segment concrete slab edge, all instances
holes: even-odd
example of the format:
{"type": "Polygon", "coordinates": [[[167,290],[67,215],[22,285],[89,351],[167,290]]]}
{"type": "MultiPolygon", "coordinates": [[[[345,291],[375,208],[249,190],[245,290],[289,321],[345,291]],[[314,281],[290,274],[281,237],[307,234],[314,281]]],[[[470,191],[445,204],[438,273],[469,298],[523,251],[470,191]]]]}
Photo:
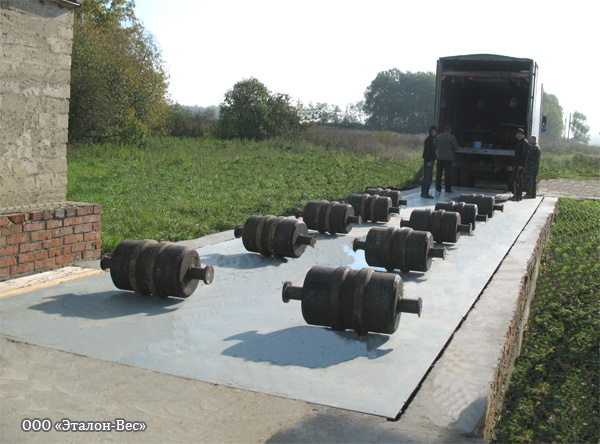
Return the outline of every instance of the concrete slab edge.
{"type": "Polygon", "coordinates": [[[452,430],[463,435],[490,439],[514,368],[514,362],[519,353],[528,316],[530,303],[535,293],[535,285],[543,249],[548,239],[554,218],[557,199],[545,197],[473,307],[424,381],[409,407],[399,419],[401,428],[416,429],[425,427],[452,430]]]}

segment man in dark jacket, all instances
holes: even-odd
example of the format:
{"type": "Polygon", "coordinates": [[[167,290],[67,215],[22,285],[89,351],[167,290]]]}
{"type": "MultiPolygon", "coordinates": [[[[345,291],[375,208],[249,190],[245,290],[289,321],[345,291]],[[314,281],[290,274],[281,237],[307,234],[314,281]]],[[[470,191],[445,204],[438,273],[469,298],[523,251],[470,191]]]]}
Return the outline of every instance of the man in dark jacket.
{"type": "Polygon", "coordinates": [[[444,127],[444,132],[440,134],[436,137],[437,166],[436,175],[436,198],[441,192],[442,175],[445,175],[445,193],[452,193],[452,164],[454,160],[454,151],[459,148],[456,137],[451,134],[451,126],[447,123],[444,127]]]}
{"type": "Polygon", "coordinates": [[[524,168],[526,164],[529,145],[525,137],[524,130],[520,127],[516,132],[517,143],[515,149],[515,153],[513,163],[515,169],[513,187],[513,195],[512,200],[521,201],[522,199],[523,180],[524,168]]]}
{"type": "Polygon", "coordinates": [[[537,142],[536,136],[530,136],[529,141],[530,146],[529,147],[526,165],[524,174],[525,178],[525,189],[528,198],[535,198],[537,190],[537,175],[540,168],[540,164],[541,150],[537,142]]]}
{"type": "Polygon", "coordinates": [[[432,183],[433,175],[433,167],[436,160],[436,145],[437,127],[433,125],[429,128],[429,135],[424,142],[424,149],[423,153],[424,165],[423,169],[424,175],[422,184],[421,197],[424,198],[434,198],[429,194],[429,190],[432,183]]]}

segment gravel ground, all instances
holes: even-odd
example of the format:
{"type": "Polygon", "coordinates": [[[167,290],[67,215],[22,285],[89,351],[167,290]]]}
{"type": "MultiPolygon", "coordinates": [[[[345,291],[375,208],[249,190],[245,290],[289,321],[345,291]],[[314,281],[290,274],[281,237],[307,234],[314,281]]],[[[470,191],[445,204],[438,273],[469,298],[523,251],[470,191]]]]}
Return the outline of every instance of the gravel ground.
{"type": "Polygon", "coordinates": [[[584,200],[600,200],[600,180],[589,180],[585,181],[564,179],[552,179],[550,180],[542,180],[538,182],[538,194],[547,196],[560,197],[567,197],[584,200]]]}

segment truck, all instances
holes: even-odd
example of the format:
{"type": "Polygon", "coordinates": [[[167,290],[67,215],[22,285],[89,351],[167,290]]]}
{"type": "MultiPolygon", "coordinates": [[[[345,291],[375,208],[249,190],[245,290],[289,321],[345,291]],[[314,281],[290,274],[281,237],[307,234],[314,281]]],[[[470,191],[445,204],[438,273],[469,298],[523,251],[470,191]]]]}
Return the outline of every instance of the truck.
{"type": "Polygon", "coordinates": [[[532,59],[489,54],[473,54],[438,58],[437,64],[435,104],[435,119],[440,132],[447,123],[451,126],[459,146],[455,153],[452,176],[454,185],[470,187],[474,186],[504,189],[511,189],[512,178],[515,173],[513,163],[516,141],[515,133],[519,127],[525,131],[526,138],[534,134],[537,138],[545,129],[545,118],[541,113],[543,92],[536,63],[532,59]]]}

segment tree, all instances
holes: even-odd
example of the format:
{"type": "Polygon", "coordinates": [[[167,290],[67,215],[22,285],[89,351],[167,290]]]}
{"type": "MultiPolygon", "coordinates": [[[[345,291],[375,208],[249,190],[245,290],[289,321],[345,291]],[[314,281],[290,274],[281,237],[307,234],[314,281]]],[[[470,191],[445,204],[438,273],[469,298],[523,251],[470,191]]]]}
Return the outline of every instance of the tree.
{"type": "Polygon", "coordinates": [[[573,139],[574,141],[586,144],[590,141],[589,127],[586,123],[588,118],[581,112],[575,111],[571,119],[571,130],[573,134],[573,139]]]}
{"type": "Polygon", "coordinates": [[[285,94],[273,94],[258,80],[254,78],[249,78],[236,83],[225,95],[224,101],[219,107],[219,130],[222,138],[233,138],[262,140],[282,134],[299,126],[299,118],[297,110],[291,105],[289,96],[285,94]]]}
{"type": "Polygon", "coordinates": [[[164,67],[160,51],[152,35],[145,31],[135,17],[133,0],[86,0],[75,16],[71,73],[71,96],[69,118],[69,137],[70,141],[93,140],[108,140],[137,141],[150,132],[159,132],[164,129],[169,110],[169,102],[167,94],[168,76],[164,67]]]}
{"type": "Polygon", "coordinates": [[[540,134],[540,140],[558,141],[561,140],[564,127],[563,116],[563,110],[556,96],[551,94],[544,93],[543,94],[543,100],[542,113],[546,118],[546,131],[540,134]]]}
{"type": "Polygon", "coordinates": [[[435,75],[430,72],[403,72],[395,68],[387,71],[380,72],[367,89],[365,93],[365,112],[367,116],[367,125],[377,129],[407,133],[423,133],[434,120],[435,75]]]}

